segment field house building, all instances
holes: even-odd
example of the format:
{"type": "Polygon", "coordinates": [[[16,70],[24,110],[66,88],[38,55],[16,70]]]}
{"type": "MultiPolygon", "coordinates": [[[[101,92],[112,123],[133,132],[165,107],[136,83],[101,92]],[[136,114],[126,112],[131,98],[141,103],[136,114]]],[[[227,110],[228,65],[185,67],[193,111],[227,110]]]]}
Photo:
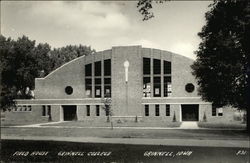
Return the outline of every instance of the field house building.
{"type": "Polygon", "coordinates": [[[69,121],[73,120],[84,121],[106,121],[107,116],[104,109],[102,109],[104,97],[109,96],[112,100],[112,118],[121,121],[134,121],[136,117],[139,122],[146,122],[155,121],[160,123],[169,122],[173,122],[174,115],[178,122],[187,121],[203,121],[214,122],[227,121],[231,120],[233,115],[230,110],[221,108],[213,108],[211,103],[203,101],[197,92],[198,87],[195,78],[191,73],[190,65],[195,61],[186,57],[166,51],[156,49],[144,48],[140,46],[119,46],[90,55],[77,58],[63,65],[43,78],[35,78],[35,99],[27,100],[17,100],[17,107],[6,115],[6,120],[41,122],[48,122],[48,116],[53,121],[69,121]]]}

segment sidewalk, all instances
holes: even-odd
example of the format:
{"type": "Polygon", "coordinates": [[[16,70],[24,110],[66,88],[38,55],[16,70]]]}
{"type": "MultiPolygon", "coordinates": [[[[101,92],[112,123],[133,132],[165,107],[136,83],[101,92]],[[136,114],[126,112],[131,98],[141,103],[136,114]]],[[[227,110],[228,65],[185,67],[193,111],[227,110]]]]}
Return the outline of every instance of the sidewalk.
{"type": "Polygon", "coordinates": [[[2,136],[1,139],[16,140],[32,140],[53,141],[63,141],[72,142],[93,143],[105,143],[120,144],[124,144],[145,145],[157,145],[178,146],[184,146],[215,147],[235,147],[246,148],[250,148],[249,141],[247,140],[209,140],[189,139],[159,139],[139,138],[108,138],[88,137],[63,137],[43,136],[2,136]]]}

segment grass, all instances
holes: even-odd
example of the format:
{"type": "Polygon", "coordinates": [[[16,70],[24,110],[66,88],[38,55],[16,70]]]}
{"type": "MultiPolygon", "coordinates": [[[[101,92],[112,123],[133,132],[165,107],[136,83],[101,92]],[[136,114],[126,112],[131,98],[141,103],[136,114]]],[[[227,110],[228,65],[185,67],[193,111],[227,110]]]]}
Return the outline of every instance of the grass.
{"type": "Polygon", "coordinates": [[[241,122],[222,123],[206,122],[198,122],[198,126],[202,128],[206,128],[221,129],[246,129],[246,124],[245,124],[241,122]]]}
{"type": "MultiPolygon", "coordinates": [[[[160,123],[154,122],[133,122],[129,121],[120,123],[116,121],[113,122],[113,127],[179,127],[181,124],[181,122],[164,122],[160,123]]],[[[105,122],[107,121],[102,122],[86,121],[67,121],[69,122],[64,122],[56,124],[46,124],[42,126],[70,126],[75,127],[73,126],[80,127],[89,127],[93,126],[98,127],[109,127],[111,126],[110,122],[105,122]]]]}
{"type": "MultiPolygon", "coordinates": [[[[28,121],[21,121],[23,122],[13,121],[15,120],[11,121],[1,120],[1,127],[10,126],[18,126],[27,125],[36,124],[36,123],[28,121]]],[[[49,122],[45,122],[43,123],[47,123],[49,122]]],[[[41,121],[40,123],[42,123],[41,121]]]]}
{"type": "Polygon", "coordinates": [[[39,128],[30,128],[26,127],[18,128],[13,128],[1,128],[1,136],[9,137],[13,136],[22,137],[36,136],[41,137],[87,137],[113,138],[149,138],[160,139],[164,138],[177,139],[199,139],[206,140],[204,139],[219,140],[246,140],[249,138],[247,134],[244,130],[187,130],[183,130],[173,129],[169,130],[153,129],[155,130],[149,129],[132,129],[114,128],[112,131],[111,128],[77,128],[73,127],[67,128],[53,128],[49,127],[39,128]]]}

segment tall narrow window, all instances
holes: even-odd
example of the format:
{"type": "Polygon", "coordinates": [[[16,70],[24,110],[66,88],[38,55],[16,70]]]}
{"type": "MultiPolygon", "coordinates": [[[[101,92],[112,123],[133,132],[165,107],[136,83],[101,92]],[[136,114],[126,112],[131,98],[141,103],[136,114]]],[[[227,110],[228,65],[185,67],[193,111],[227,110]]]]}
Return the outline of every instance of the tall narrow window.
{"type": "Polygon", "coordinates": [[[85,76],[90,76],[91,78],[92,74],[92,64],[88,64],[86,65],[85,66],[85,76]]]}
{"type": "Polygon", "coordinates": [[[101,61],[96,62],[94,63],[95,67],[95,70],[94,68],[95,72],[95,76],[101,76],[101,61]]]}
{"type": "Polygon", "coordinates": [[[153,62],[153,74],[161,74],[161,60],[157,59],[154,59],[153,62]]]}
{"type": "Polygon", "coordinates": [[[95,78],[95,97],[101,97],[101,78],[95,78]]]}
{"type": "Polygon", "coordinates": [[[149,116],[149,105],[144,105],[145,111],[145,116],[149,116]]]}
{"type": "Polygon", "coordinates": [[[150,63],[150,58],[143,58],[143,74],[146,75],[150,75],[150,66],[151,68],[150,63]]]}
{"type": "Polygon", "coordinates": [[[96,105],[96,116],[100,116],[100,106],[98,105],[96,105]]]}
{"type": "Polygon", "coordinates": [[[159,105],[157,105],[159,104],[155,105],[155,116],[159,116],[160,114],[159,109],[159,105]]]}
{"type": "Polygon", "coordinates": [[[108,60],[104,60],[104,76],[111,76],[111,59],[106,59],[108,60]]]}
{"type": "Polygon", "coordinates": [[[164,62],[164,74],[171,74],[171,62],[165,61],[164,62]]]}
{"type": "Polygon", "coordinates": [[[217,114],[217,109],[213,104],[212,106],[212,116],[216,116],[217,114]]]}
{"type": "Polygon", "coordinates": [[[90,105],[86,105],[86,115],[89,116],[90,116],[90,105]]]}
{"type": "Polygon", "coordinates": [[[47,107],[47,115],[50,116],[51,114],[51,106],[49,104],[47,107]]]}
{"type": "Polygon", "coordinates": [[[46,106],[44,104],[42,107],[42,116],[46,116],[46,106]]]}
{"type": "Polygon", "coordinates": [[[166,109],[166,116],[170,116],[170,105],[165,105],[166,109]]]}
{"type": "Polygon", "coordinates": [[[161,97],[161,77],[155,77],[153,78],[154,80],[154,84],[153,82],[154,88],[154,97],[161,97]]]}

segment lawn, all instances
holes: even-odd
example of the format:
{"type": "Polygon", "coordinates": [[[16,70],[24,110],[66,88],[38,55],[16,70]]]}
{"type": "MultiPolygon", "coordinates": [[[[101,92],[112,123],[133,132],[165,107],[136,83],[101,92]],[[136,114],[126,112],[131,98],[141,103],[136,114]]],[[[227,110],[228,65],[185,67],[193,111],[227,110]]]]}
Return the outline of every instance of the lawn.
{"type": "Polygon", "coordinates": [[[134,129],[114,128],[113,130],[109,128],[78,128],[74,127],[64,128],[54,128],[46,126],[40,128],[35,128],[23,127],[19,128],[13,127],[6,128],[1,128],[1,135],[6,137],[13,136],[21,137],[38,136],[43,137],[41,136],[56,137],[89,137],[112,138],[149,138],[160,139],[164,138],[177,139],[195,139],[226,140],[245,140],[249,139],[248,135],[247,135],[246,131],[242,130],[196,130],[187,129],[189,130],[172,129],[168,130],[156,129],[134,129]]]}
{"type": "MultiPolygon", "coordinates": [[[[130,122],[132,121],[125,122],[121,122],[115,121],[112,123],[113,125],[113,127],[179,127],[181,124],[181,122],[161,122],[163,123],[155,122],[130,122]]],[[[69,122],[64,122],[56,124],[46,124],[42,126],[70,126],[75,127],[89,127],[93,126],[98,127],[109,127],[111,126],[111,123],[109,122],[104,122],[86,121],[67,121],[69,122]]]]}
{"type": "Polygon", "coordinates": [[[246,129],[246,124],[241,122],[222,123],[206,122],[198,122],[198,126],[202,128],[206,128],[221,129],[246,129]]]}
{"type": "Polygon", "coordinates": [[[245,148],[236,148],[214,147],[173,146],[151,145],[139,145],[117,144],[93,143],[76,143],[68,142],[46,141],[11,140],[2,140],[2,145],[1,158],[1,162],[49,162],[118,162],[116,163],[125,162],[136,162],[140,163],[149,162],[183,162],[188,163],[197,162],[201,163],[224,162],[247,162],[249,158],[248,157],[249,149],[245,148]],[[239,151],[243,151],[239,156],[239,151]],[[160,153],[164,153],[164,155],[160,155],[160,153]]]}
{"type": "MultiPolygon", "coordinates": [[[[36,123],[28,121],[24,121],[20,122],[14,121],[15,120],[11,121],[1,120],[1,126],[4,126],[2,127],[7,126],[18,126],[27,125],[36,124],[36,123]]],[[[43,123],[47,123],[49,122],[45,122],[43,123]]],[[[40,123],[42,123],[41,121],[40,123]]]]}

